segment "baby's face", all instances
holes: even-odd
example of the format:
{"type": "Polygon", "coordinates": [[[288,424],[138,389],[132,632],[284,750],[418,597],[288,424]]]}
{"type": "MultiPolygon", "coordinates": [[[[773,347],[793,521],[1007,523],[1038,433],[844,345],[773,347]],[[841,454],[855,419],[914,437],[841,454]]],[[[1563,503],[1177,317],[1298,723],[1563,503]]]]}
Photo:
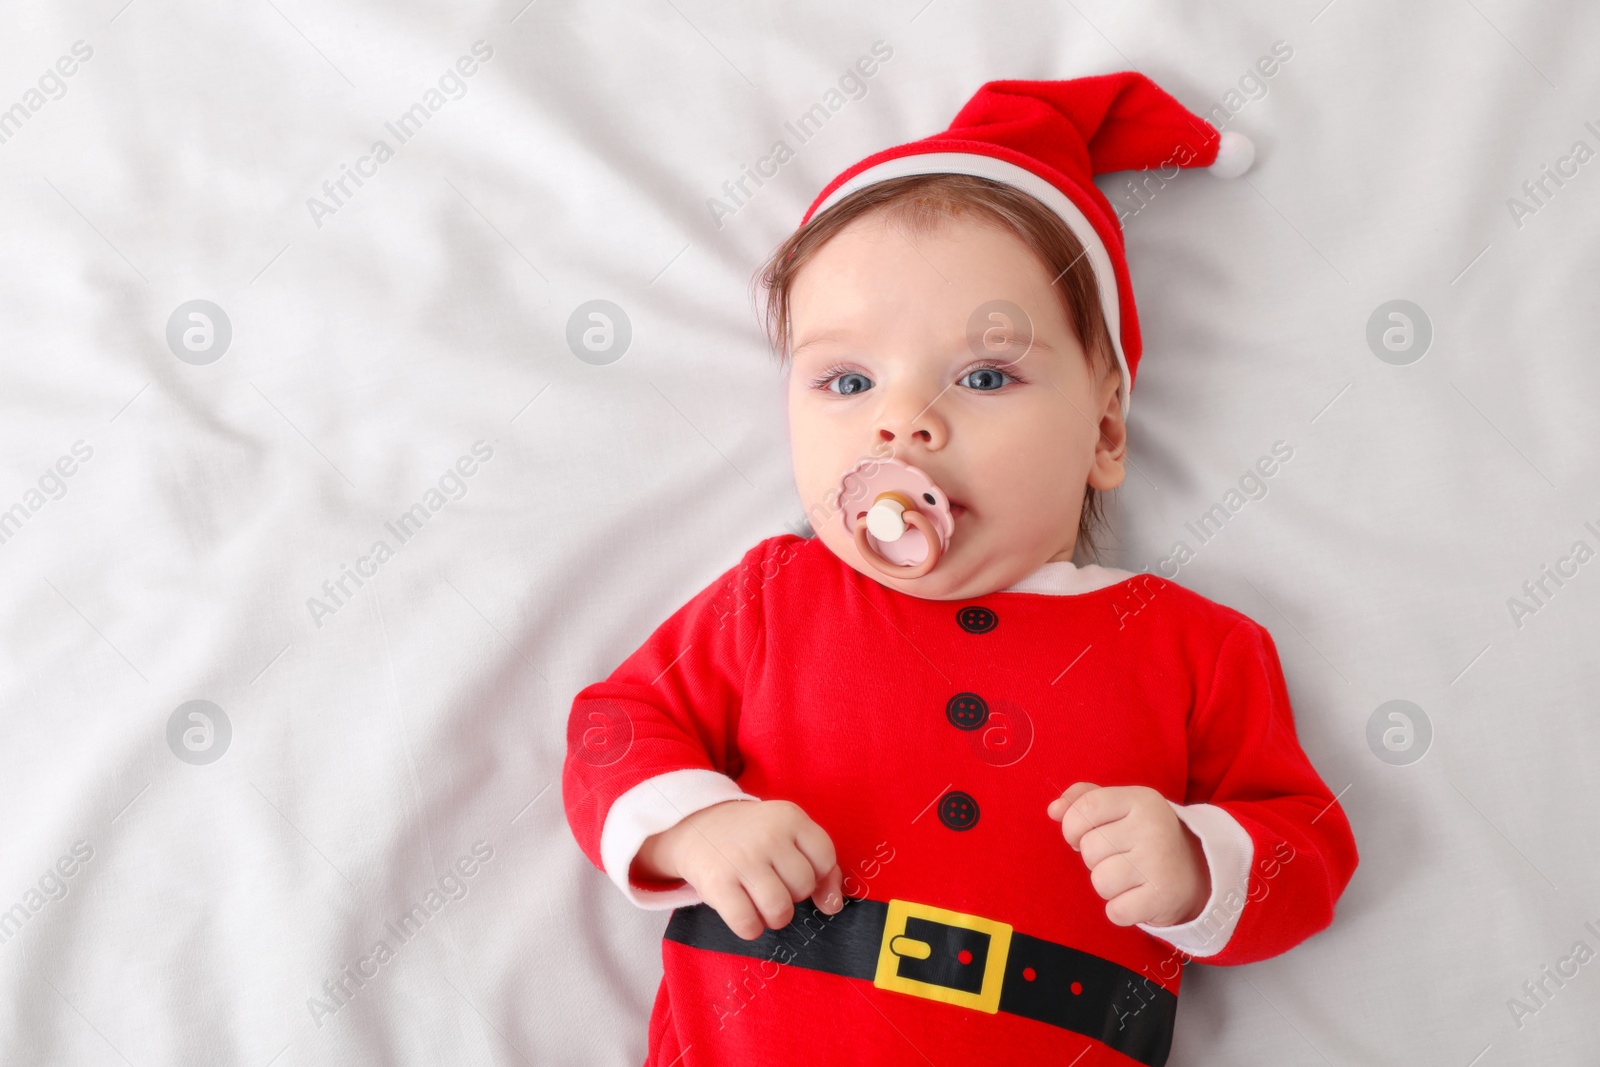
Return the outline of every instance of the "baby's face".
{"type": "Polygon", "coordinates": [[[792,460],[800,497],[818,537],[844,562],[884,585],[927,599],[971,599],[1013,584],[1048,560],[1071,559],[1086,485],[1109,490],[1122,482],[1125,433],[1114,371],[1096,374],[1075,337],[1044,265],[1017,237],[996,225],[966,217],[943,222],[933,233],[912,237],[904,226],[874,214],[861,217],[823,246],[800,272],[791,290],[792,355],[785,386],[792,460]],[[951,500],[955,528],[947,552],[931,573],[916,579],[888,578],[862,559],[829,497],[847,470],[864,458],[891,455],[927,472],[951,500]],[[992,331],[981,345],[968,342],[969,321],[980,306],[1003,300],[1023,310],[1028,324],[1013,331],[992,331]]]}

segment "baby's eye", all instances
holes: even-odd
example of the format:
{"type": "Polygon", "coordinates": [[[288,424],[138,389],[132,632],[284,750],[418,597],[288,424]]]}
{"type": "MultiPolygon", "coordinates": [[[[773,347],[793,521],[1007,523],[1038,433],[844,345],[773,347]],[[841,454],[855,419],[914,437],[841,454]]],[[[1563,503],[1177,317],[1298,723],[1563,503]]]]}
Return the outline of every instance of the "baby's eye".
{"type": "Polygon", "coordinates": [[[980,367],[974,369],[957,382],[978,391],[993,391],[1002,388],[1007,382],[1017,380],[995,367],[980,367]]]}
{"type": "Polygon", "coordinates": [[[874,382],[859,372],[848,372],[837,376],[828,385],[829,389],[843,395],[853,395],[871,388],[874,382]]]}

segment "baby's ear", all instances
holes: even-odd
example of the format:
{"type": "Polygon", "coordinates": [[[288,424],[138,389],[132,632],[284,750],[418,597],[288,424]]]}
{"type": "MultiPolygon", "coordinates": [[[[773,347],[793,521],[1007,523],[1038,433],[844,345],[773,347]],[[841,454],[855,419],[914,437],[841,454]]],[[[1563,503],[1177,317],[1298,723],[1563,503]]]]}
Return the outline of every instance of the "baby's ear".
{"type": "Polygon", "coordinates": [[[1098,491],[1116,488],[1124,481],[1127,432],[1118,387],[1121,375],[1108,373],[1104,378],[1100,394],[1099,436],[1096,445],[1093,465],[1089,473],[1088,484],[1098,491]]]}

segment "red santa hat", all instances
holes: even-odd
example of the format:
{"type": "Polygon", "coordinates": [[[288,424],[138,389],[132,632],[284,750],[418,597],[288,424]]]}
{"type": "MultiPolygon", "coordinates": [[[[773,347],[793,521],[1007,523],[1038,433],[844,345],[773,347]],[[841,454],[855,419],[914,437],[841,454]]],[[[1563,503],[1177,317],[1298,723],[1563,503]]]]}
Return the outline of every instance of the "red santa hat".
{"type": "Polygon", "coordinates": [[[1130,169],[1203,167],[1223,178],[1243,175],[1255,157],[1252,141],[1235,131],[1220,132],[1137,71],[1123,72],[1056,81],[997,80],[983,85],[943,132],[871,155],[841,173],[817,196],[801,224],[858,189],[891,178],[937,173],[958,173],[994,179],[1033,195],[1063,219],[1084,246],[1092,264],[1111,341],[1122,375],[1122,410],[1125,417],[1142,346],[1120,224],[1114,208],[1093,182],[1093,175],[1130,169]]]}

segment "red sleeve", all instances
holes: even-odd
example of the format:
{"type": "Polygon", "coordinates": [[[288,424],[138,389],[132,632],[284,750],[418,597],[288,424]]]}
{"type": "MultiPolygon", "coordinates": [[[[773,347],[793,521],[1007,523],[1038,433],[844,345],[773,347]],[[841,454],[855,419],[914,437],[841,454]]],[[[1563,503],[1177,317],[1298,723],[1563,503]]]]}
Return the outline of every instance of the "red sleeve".
{"type": "Polygon", "coordinates": [[[563,802],[569,825],[583,853],[602,871],[601,838],[608,812],[618,796],[647,779],[681,769],[703,769],[736,777],[743,771],[735,742],[745,676],[759,661],[764,649],[761,588],[782,554],[791,550],[782,536],[759,543],[736,564],[674,613],[605,680],[589,685],[576,694],[569,717],[562,783],[563,802]]]}
{"type": "Polygon", "coordinates": [[[1336,903],[1359,863],[1356,844],[1346,815],[1299,745],[1281,666],[1270,633],[1247,618],[1236,624],[1222,640],[1210,689],[1200,697],[1188,727],[1189,763],[1186,802],[1217,805],[1235,818],[1252,839],[1253,851],[1246,898],[1224,906],[1243,909],[1223,950],[1202,960],[1207,964],[1230,965],[1249,963],[1281,954],[1331,924],[1336,903]]]}

